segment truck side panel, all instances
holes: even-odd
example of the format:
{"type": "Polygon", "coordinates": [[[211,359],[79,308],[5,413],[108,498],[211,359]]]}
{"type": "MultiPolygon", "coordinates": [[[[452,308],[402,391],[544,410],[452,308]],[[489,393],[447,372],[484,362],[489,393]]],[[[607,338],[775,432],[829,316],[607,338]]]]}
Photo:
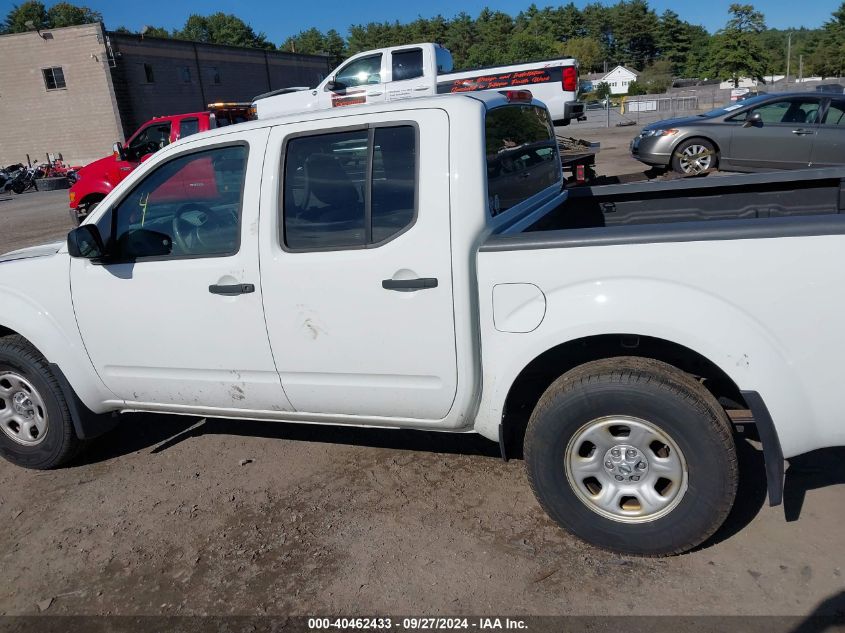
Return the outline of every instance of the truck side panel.
{"type": "Polygon", "coordinates": [[[630,244],[584,247],[483,251],[478,258],[484,376],[484,393],[476,430],[494,440],[508,391],[521,370],[542,353],[558,345],[594,335],[627,334],[653,337],[682,345],[704,356],[724,371],[740,389],[758,391],[772,414],[786,458],[821,447],[845,444],[845,426],[840,419],[839,376],[841,350],[845,348],[845,331],[841,326],[844,305],[841,290],[845,275],[838,261],[845,246],[845,235],[831,235],[630,244]],[[496,283],[535,283],[546,297],[546,314],[537,329],[526,333],[501,332],[495,329],[492,298],[496,283]]]}

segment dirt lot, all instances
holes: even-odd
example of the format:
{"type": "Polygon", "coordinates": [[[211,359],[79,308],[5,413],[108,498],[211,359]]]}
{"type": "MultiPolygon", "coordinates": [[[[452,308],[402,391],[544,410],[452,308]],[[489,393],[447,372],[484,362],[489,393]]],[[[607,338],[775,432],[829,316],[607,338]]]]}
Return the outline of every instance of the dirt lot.
{"type": "MultiPolygon", "coordinates": [[[[475,436],[137,415],[127,415],[116,431],[98,440],[74,466],[53,472],[31,472],[0,461],[0,614],[400,614],[746,614],[791,615],[845,613],[845,531],[845,450],[825,451],[793,460],[788,469],[786,507],[765,507],[758,452],[743,444],[745,470],[736,511],[712,541],[690,554],[660,561],[620,557],[584,545],[552,525],[532,497],[520,461],[500,462],[497,445],[475,436]]],[[[0,199],[0,252],[64,236],[68,226],[65,191],[0,199]]],[[[642,168],[626,156],[631,128],[602,134],[602,163],[621,174],[642,168]]]]}

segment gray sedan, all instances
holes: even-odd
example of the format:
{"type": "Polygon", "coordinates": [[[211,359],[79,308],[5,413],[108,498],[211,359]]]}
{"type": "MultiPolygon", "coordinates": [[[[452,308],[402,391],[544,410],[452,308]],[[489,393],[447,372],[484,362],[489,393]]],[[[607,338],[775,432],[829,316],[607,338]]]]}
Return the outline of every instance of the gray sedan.
{"type": "Polygon", "coordinates": [[[670,167],[677,172],[687,175],[718,168],[730,171],[753,171],[831,166],[845,164],[845,95],[836,93],[806,92],[761,95],[699,115],[662,121],[646,126],[630,144],[633,157],[649,165],[670,167]]]}

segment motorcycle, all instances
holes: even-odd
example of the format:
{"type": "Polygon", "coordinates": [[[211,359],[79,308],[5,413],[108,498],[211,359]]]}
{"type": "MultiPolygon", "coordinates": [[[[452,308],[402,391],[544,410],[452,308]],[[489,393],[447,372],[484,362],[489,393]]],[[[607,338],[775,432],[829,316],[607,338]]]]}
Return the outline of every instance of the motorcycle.
{"type": "Polygon", "coordinates": [[[15,186],[24,168],[23,164],[16,164],[14,165],[10,165],[4,168],[0,168],[0,193],[6,193],[13,190],[12,187],[15,186]]]}
{"type": "Polygon", "coordinates": [[[37,179],[43,177],[44,171],[39,167],[25,167],[20,164],[20,169],[14,173],[13,177],[3,185],[5,191],[11,190],[14,194],[21,194],[30,189],[38,190],[37,179]]]}

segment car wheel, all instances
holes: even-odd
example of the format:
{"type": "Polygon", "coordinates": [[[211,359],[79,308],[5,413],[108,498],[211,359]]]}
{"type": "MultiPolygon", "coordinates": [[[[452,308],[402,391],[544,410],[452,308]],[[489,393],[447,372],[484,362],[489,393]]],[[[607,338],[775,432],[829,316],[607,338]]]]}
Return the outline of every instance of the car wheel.
{"type": "Polygon", "coordinates": [[[728,416],[712,395],[690,376],[661,361],[624,357],[587,363],[563,375],[548,388],[533,411],[526,433],[524,451],[529,482],[540,504],[557,523],[580,538],[602,548],[627,554],[659,557],[684,552],[703,542],[719,528],[733,505],[738,477],[736,453],[728,416]]]}
{"type": "Polygon", "coordinates": [[[682,142],[673,152],[671,164],[674,171],[684,175],[696,175],[718,168],[718,156],[714,145],[708,140],[701,138],[694,138],[682,142]]]}
{"type": "Polygon", "coordinates": [[[77,438],[63,393],[47,362],[39,352],[23,338],[18,336],[0,337],[0,454],[9,461],[23,467],[35,469],[51,469],[70,461],[79,451],[83,443],[77,438]]]}

